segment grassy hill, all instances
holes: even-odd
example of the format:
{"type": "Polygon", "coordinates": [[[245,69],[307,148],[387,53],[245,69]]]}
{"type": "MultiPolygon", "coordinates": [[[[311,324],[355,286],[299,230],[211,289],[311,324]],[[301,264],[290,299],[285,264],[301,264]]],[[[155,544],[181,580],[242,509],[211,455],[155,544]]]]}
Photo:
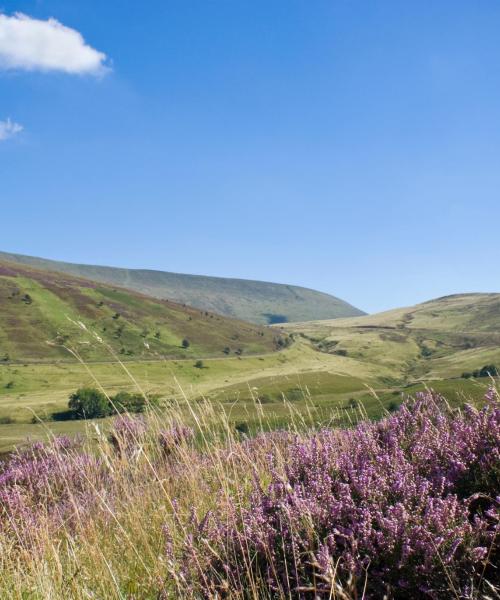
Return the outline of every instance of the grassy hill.
{"type": "Polygon", "coordinates": [[[302,321],[317,319],[331,319],[365,314],[346,302],[328,294],[301,287],[288,285],[248,280],[180,274],[153,270],[115,268],[111,267],[75,264],[0,252],[0,259],[42,269],[60,272],[130,289],[161,299],[168,299],[201,309],[259,324],[302,321]]]}
{"type": "Polygon", "coordinates": [[[165,357],[232,356],[243,354],[268,352],[277,348],[278,332],[267,327],[262,327],[163,300],[159,300],[127,290],[64,274],[41,270],[0,260],[0,363],[69,360],[74,359],[63,346],[71,347],[86,361],[111,360],[114,353],[122,359],[134,360],[157,359],[165,357]],[[190,342],[186,350],[181,346],[184,338],[190,342]]]}
{"type": "Polygon", "coordinates": [[[500,367],[500,294],[464,294],[444,297],[407,308],[402,308],[373,315],[355,318],[292,324],[285,326],[286,331],[300,334],[309,340],[318,350],[335,355],[348,357],[354,360],[390,369],[394,379],[401,383],[452,377],[459,377],[464,371],[472,371],[490,363],[497,363],[500,367]]]}
{"type": "Polygon", "coordinates": [[[362,410],[364,415],[376,417],[398,405],[404,395],[429,387],[445,394],[451,403],[480,402],[490,383],[489,378],[465,379],[460,375],[491,363],[500,365],[500,294],[466,295],[440,299],[412,307],[359,318],[291,324],[262,328],[83,280],[53,274],[32,270],[21,274],[19,265],[8,265],[16,271],[8,275],[3,264],[2,288],[0,314],[4,316],[0,330],[0,348],[5,348],[5,332],[15,350],[24,356],[35,337],[34,355],[41,360],[24,364],[0,361],[0,452],[29,437],[33,439],[46,437],[48,431],[73,433],[85,429],[84,422],[57,422],[31,423],[34,414],[45,420],[67,406],[68,395],[78,387],[98,383],[109,393],[143,390],[161,396],[169,405],[179,406],[189,414],[191,403],[204,398],[234,424],[245,422],[253,429],[264,419],[273,427],[285,427],[295,418],[316,425],[346,424],[362,410]],[[78,363],[60,361],[68,356],[63,349],[45,345],[45,339],[54,339],[58,331],[70,336],[71,342],[87,360],[100,359],[107,362],[78,363]],[[120,358],[127,358],[127,373],[90,334],[66,319],[66,314],[74,321],[80,320],[106,338],[120,358]],[[281,352],[265,352],[275,349],[276,339],[288,332],[294,341],[281,352]],[[12,329],[15,319],[25,318],[22,337],[12,329]],[[179,348],[183,336],[193,340],[188,351],[179,348]],[[193,357],[203,355],[204,369],[196,368],[193,357]],[[126,325],[121,338],[114,338],[120,322],[126,325]],[[21,299],[27,292],[34,299],[30,305],[21,299]],[[240,357],[234,353],[237,343],[245,350],[240,357]],[[132,349],[133,355],[120,354],[121,347],[132,349]],[[228,357],[221,350],[227,345],[232,348],[228,357]],[[9,300],[14,285],[20,292],[9,300]],[[42,322],[52,323],[50,330],[42,328],[42,322]],[[159,327],[162,331],[159,341],[154,335],[159,327]],[[157,360],[161,352],[171,359],[157,360]],[[150,332],[143,339],[143,327],[150,332]],[[113,320],[116,311],[122,316],[113,320]]]}

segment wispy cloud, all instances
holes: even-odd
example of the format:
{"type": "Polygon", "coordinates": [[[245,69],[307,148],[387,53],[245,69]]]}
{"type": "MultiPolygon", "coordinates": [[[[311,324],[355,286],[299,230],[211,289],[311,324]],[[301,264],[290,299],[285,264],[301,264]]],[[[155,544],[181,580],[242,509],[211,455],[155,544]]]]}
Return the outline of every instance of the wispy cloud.
{"type": "Polygon", "coordinates": [[[20,13],[16,13],[11,16],[0,14],[0,69],[13,69],[49,71],[60,71],[72,74],[86,74],[101,75],[108,69],[106,62],[107,58],[105,54],[89,46],[79,32],[71,28],[65,26],[55,19],[39,20],[20,13]]]}
{"type": "Polygon", "coordinates": [[[8,139],[14,136],[23,130],[23,127],[19,124],[12,121],[9,118],[4,121],[0,121],[0,142],[8,139]]]}

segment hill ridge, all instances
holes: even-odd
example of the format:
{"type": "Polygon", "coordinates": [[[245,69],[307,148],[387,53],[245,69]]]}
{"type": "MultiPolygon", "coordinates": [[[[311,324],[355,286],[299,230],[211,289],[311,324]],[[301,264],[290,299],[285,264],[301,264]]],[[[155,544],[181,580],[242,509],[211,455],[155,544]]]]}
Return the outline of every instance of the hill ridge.
{"type": "Polygon", "coordinates": [[[213,356],[236,356],[278,350],[283,339],[269,327],[261,326],[183,305],[170,300],[153,298],[135,291],[63,273],[41,269],[0,259],[0,362],[27,362],[49,359],[57,361],[71,358],[64,346],[68,345],[77,350],[83,360],[94,362],[118,353],[121,359],[186,358],[213,356]]]}
{"type": "Polygon", "coordinates": [[[360,316],[365,313],[345,301],[326,293],[302,286],[248,279],[178,273],[153,269],[131,269],[101,265],[90,265],[82,263],[72,263],[0,251],[0,259],[41,269],[66,273],[83,278],[128,288],[153,297],[170,300],[205,310],[259,324],[264,324],[360,316]]]}

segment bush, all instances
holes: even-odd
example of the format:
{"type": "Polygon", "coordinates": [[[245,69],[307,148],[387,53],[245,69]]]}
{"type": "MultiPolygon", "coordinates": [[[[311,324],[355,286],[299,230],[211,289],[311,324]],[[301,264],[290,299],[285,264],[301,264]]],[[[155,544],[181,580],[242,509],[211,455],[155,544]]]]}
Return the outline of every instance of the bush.
{"type": "Polygon", "coordinates": [[[102,392],[94,388],[80,388],[70,396],[68,405],[69,409],[74,413],[75,417],[80,419],[101,418],[111,414],[110,406],[107,398],[102,392]]]}
{"type": "MultiPolygon", "coordinates": [[[[241,502],[240,490],[198,522],[193,534],[188,536],[181,556],[183,573],[195,591],[194,596],[227,598],[226,590],[231,590],[237,598],[251,597],[246,591],[255,589],[255,598],[291,598],[305,600],[335,598],[395,598],[404,599],[485,598],[477,588],[490,589],[485,581],[498,585],[499,544],[495,536],[498,525],[498,479],[500,475],[500,407],[495,399],[480,412],[468,407],[462,414],[447,409],[439,397],[427,392],[379,423],[362,423],[352,430],[327,429],[305,437],[275,439],[280,449],[270,453],[268,479],[252,476],[248,503],[241,502]]],[[[252,464],[250,440],[245,463],[252,464]]],[[[258,448],[266,442],[262,435],[258,448]]]]}
{"type": "Polygon", "coordinates": [[[182,341],[182,346],[184,349],[188,349],[190,347],[190,343],[188,339],[184,338],[182,341]]]}
{"type": "Polygon", "coordinates": [[[299,388],[289,388],[285,394],[286,399],[290,402],[293,402],[303,400],[305,396],[304,392],[299,388]]]}
{"type": "Polygon", "coordinates": [[[159,396],[155,395],[151,395],[145,396],[140,393],[132,393],[124,391],[121,391],[111,398],[111,410],[121,413],[125,412],[134,413],[143,413],[148,407],[155,406],[159,406],[159,396]]]}
{"type": "Polygon", "coordinates": [[[473,371],[472,375],[476,378],[485,377],[495,377],[499,375],[499,373],[498,369],[495,365],[491,364],[492,365],[486,365],[481,368],[481,369],[473,371]]]}
{"type": "Polygon", "coordinates": [[[250,432],[249,426],[247,422],[240,422],[235,425],[235,430],[240,434],[244,436],[248,436],[250,432]]]}
{"type": "Polygon", "coordinates": [[[202,360],[197,360],[194,365],[195,368],[201,369],[205,368],[204,364],[202,360]]]}
{"type": "Polygon", "coordinates": [[[333,352],[333,354],[344,357],[346,357],[348,354],[347,350],[343,349],[338,349],[333,352]]]}
{"type": "Polygon", "coordinates": [[[147,402],[144,396],[138,393],[130,393],[125,391],[121,391],[111,398],[112,404],[112,409],[120,413],[126,412],[137,413],[144,412],[147,402]]]}

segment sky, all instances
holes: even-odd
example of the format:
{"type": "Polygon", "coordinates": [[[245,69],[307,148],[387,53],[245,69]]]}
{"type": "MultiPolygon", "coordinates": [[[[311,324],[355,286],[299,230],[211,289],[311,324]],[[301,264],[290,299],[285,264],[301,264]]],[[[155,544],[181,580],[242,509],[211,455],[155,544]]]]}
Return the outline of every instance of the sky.
{"type": "Polygon", "coordinates": [[[265,280],[306,286],[336,295],[371,313],[459,292],[500,292],[497,267],[500,257],[500,6],[498,0],[407,1],[395,0],[150,0],[143,2],[124,0],[48,0],[14,1],[0,1],[0,250],[76,262],[265,280]]]}

